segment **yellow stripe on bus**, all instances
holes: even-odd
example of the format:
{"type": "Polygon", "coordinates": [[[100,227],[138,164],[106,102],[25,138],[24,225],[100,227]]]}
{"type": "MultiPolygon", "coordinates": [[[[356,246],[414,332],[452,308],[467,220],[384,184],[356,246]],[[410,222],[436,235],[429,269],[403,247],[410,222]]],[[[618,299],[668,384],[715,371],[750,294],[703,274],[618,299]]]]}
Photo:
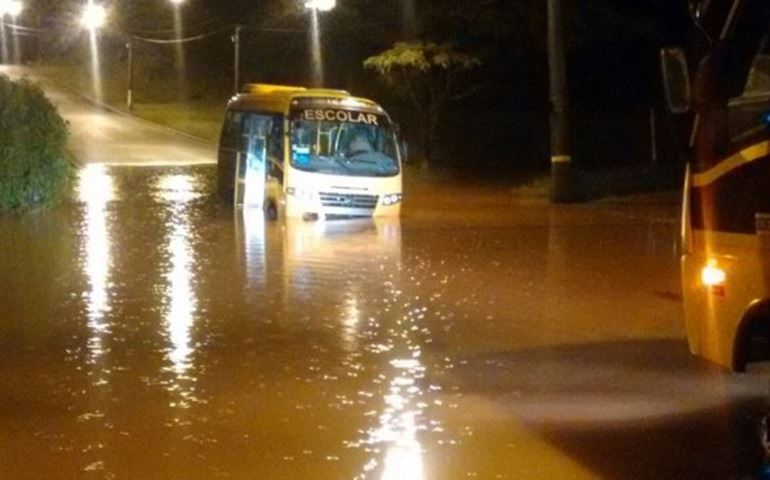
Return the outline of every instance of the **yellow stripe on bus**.
{"type": "Polygon", "coordinates": [[[732,171],[742,166],[756,161],[766,156],[770,155],[770,141],[766,141],[752,146],[725,160],[703,173],[693,175],[693,187],[706,187],[732,171]]]}

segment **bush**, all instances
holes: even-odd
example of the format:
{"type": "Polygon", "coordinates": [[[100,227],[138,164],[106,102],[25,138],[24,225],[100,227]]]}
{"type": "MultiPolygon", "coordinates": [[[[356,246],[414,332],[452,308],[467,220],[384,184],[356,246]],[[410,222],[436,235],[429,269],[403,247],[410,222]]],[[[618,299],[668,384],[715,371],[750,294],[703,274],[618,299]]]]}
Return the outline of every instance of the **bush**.
{"type": "Polygon", "coordinates": [[[67,188],[73,168],[66,150],[68,127],[53,105],[45,96],[40,87],[27,80],[12,81],[6,76],[0,74],[0,210],[10,210],[27,209],[52,203],[67,188]]]}

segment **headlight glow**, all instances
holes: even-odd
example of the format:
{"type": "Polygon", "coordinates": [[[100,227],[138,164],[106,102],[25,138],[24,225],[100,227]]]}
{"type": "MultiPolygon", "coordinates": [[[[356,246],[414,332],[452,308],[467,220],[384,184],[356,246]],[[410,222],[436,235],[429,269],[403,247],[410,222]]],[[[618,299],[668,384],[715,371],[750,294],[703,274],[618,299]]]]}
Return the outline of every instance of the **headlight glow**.
{"type": "Polygon", "coordinates": [[[399,203],[402,201],[403,195],[401,194],[391,194],[387,195],[382,196],[382,204],[385,206],[391,206],[399,203]]]}
{"type": "Polygon", "coordinates": [[[710,287],[716,287],[724,285],[726,278],[726,272],[717,266],[716,263],[710,263],[702,270],[701,277],[702,281],[705,286],[710,287]]]}

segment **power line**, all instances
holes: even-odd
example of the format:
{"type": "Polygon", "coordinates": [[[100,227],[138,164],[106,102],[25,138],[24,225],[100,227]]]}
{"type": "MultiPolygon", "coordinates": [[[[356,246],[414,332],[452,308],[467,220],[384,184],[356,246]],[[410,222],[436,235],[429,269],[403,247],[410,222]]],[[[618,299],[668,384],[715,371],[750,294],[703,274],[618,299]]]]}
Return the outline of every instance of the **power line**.
{"type": "Polygon", "coordinates": [[[277,28],[265,28],[250,26],[234,25],[230,27],[225,27],[205,33],[180,39],[172,39],[152,38],[129,34],[131,38],[140,41],[153,44],[172,45],[188,43],[203,40],[210,37],[218,35],[224,32],[229,32],[236,28],[248,31],[270,33],[304,33],[304,30],[299,29],[277,28]]]}
{"type": "Polygon", "coordinates": [[[206,33],[197,35],[179,39],[165,39],[151,38],[133,35],[130,35],[132,39],[147,43],[169,45],[181,44],[204,40],[205,39],[222,33],[231,31],[233,27],[225,27],[206,33]]]}
{"type": "Polygon", "coordinates": [[[6,22],[3,22],[3,26],[4,25],[20,32],[37,33],[41,34],[48,33],[46,30],[27,27],[24,27],[20,25],[6,22]]]}

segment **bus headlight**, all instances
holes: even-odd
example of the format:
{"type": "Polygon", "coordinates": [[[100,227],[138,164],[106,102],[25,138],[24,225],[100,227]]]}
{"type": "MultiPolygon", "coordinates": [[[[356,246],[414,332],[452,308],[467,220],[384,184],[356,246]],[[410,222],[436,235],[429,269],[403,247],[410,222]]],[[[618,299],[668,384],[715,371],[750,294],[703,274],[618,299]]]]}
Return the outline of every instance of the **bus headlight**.
{"type": "Polygon", "coordinates": [[[307,202],[312,202],[314,198],[314,194],[311,192],[296,188],[292,187],[288,187],[286,190],[287,194],[294,197],[307,202]]]}
{"type": "Polygon", "coordinates": [[[390,194],[388,195],[384,195],[382,198],[382,204],[385,206],[390,206],[395,205],[401,202],[404,195],[400,194],[390,194]]]}
{"type": "Polygon", "coordinates": [[[717,266],[716,262],[712,262],[707,265],[702,271],[701,276],[702,281],[705,286],[713,288],[714,287],[719,287],[723,286],[726,280],[726,272],[717,266]]]}

